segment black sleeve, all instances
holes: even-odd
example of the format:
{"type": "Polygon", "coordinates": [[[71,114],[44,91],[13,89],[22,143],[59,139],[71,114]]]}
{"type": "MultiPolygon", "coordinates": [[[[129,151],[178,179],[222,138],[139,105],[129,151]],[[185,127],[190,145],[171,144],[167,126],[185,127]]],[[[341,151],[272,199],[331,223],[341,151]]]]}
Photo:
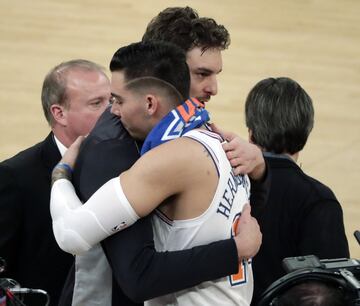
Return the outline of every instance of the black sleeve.
{"type": "Polygon", "coordinates": [[[18,242],[20,238],[19,232],[22,218],[21,213],[21,205],[22,201],[21,196],[21,192],[16,184],[16,180],[9,167],[2,164],[0,166],[0,255],[6,262],[6,272],[0,276],[4,277],[13,275],[14,269],[16,269],[15,264],[19,249],[18,242]]]}
{"type": "Polygon", "coordinates": [[[251,180],[251,187],[250,191],[251,193],[250,197],[251,209],[251,213],[253,217],[258,218],[263,214],[267,200],[268,200],[269,193],[271,182],[271,174],[270,167],[267,163],[265,158],[266,171],[265,169],[265,172],[264,177],[260,180],[251,180]]]}
{"type": "MultiPolygon", "coordinates": [[[[102,244],[113,271],[115,279],[125,294],[135,301],[143,301],[151,298],[191,287],[201,282],[237,273],[238,269],[238,261],[236,245],[233,239],[221,241],[187,250],[174,252],[155,252],[152,227],[150,216],[139,221],[129,228],[105,240],[102,244]]],[[[85,200],[110,178],[117,176],[132,165],[139,156],[135,147],[125,141],[116,140],[116,142],[107,141],[91,146],[81,151],[74,175],[75,186],[79,186],[79,194],[83,196],[82,200],[85,200]]]]}
{"type": "Polygon", "coordinates": [[[134,301],[143,301],[155,297],[188,288],[196,285],[204,281],[216,279],[228,275],[235,274],[238,270],[238,265],[236,245],[233,239],[224,240],[186,250],[169,252],[156,252],[154,247],[151,217],[149,216],[140,220],[131,227],[103,241],[102,245],[112,268],[116,279],[124,292],[134,301]]]}

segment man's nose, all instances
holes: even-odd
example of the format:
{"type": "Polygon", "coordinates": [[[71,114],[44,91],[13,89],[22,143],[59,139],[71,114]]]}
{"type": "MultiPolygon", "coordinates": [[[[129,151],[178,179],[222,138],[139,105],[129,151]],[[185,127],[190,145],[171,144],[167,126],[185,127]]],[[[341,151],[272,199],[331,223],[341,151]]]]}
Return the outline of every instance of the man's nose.
{"type": "Polygon", "coordinates": [[[119,106],[115,103],[113,103],[111,107],[111,113],[119,117],[120,119],[121,115],[119,106]]]}
{"type": "Polygon", "coordinates": [[[215,96],[218,92],[218,88],[217,79],[216,75],[215,75],[210,78],[208,83],[205,88],[205,90],[208,95],[215,96]]]}

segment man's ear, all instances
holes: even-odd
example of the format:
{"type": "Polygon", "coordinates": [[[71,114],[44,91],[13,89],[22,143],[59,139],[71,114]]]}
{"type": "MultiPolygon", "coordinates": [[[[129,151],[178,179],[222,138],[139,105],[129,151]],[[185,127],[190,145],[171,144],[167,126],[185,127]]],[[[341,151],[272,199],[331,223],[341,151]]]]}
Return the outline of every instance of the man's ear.
{"type": "Polygon", "coordinates": [[[154,115],[157,111],[159,107],[159,102],[158,98],[155,95],[149,94],[147,95],[146,96],[146,110],[147,112],[150,116],[154,115]]]}
{"type": "Polygon", "coordinates": [[[55,123],[65,126],[67,125],[67,118],[66,113],[64,110],[64,106],[62,106],[58,104],[54,104],[50,106],[50,111],[53,117],[55,123]]]}

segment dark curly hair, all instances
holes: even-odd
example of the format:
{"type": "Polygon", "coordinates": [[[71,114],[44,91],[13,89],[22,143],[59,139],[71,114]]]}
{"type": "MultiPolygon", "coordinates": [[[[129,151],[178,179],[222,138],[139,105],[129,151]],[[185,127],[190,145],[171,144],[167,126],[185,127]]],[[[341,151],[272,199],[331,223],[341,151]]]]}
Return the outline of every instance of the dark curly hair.
{"type": "Polygon", "coordinates": [[[222,25],[217,24],[213,18],[199,17],[198,13],[193,9],[187,6],[188,7],[170,7],[162,11],[150,21],[144,34],[142,40],[145,41],[157,40],[170,42],[175,44],[181,48],[186,52],[195,47],[199,47],[204,51],[213,48],[218,48],[222,50],[227,49],[230,44],[230,36],[226,28],[222,25]]]}

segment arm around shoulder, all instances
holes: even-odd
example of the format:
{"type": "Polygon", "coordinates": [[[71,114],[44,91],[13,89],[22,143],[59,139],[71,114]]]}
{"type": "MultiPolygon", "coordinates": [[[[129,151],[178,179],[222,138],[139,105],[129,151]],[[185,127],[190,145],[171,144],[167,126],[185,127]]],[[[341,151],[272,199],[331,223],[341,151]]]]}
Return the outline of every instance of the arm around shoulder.
{"type": "Polygon", "coordinates": [[[215,279],[237,273],[238,269],[238,258],[236,246],[233,239],[224,240],[186,250],[170,252],[156,252],[154,245],[151,221],[151,217],[147,217],[140,220],[125,231],[120,232],[113,236],[108,238],[102,243],[113,271],[115,279],[126,295],[136,302],[142,302],[152,298],[188,288],[196,285],[202,282],[215,279]]]}

